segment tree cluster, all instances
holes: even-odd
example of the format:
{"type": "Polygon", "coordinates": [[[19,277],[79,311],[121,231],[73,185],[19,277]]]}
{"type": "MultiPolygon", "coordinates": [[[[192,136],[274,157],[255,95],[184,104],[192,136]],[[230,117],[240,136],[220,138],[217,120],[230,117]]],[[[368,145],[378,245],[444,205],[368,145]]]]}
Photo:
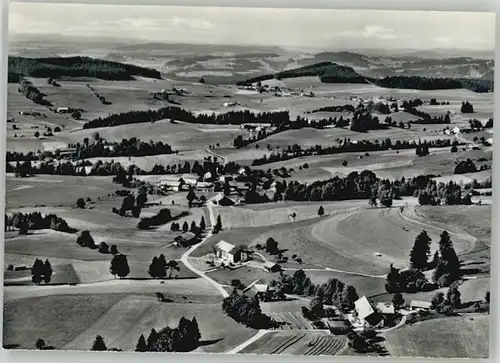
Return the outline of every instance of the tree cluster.
{"type": "Polygon", "coordinates": [[[432,277],[434,282],[438,284],[440,287],[449,286],[460,277],[460,262],[456,253],[453,247],[453,243],[449,234],[447,231],[443,231],[440,236],[439,245],[439,254],[436,258],[436,266],[432,277]]]}
{"type": "Polygon", "coordinates": [[[6,215],[6,225],[10,227],[18,228],[21,234],[26,234],[29,228],[31,230],[46,229],[52,229],[61,232],[74,233],[75,229],[69,227],[66,221],[54,214],[49,214],[43,215],[39,212],[25,213],[15,213],[10,217],[6,215]]]}
{"type": "Polygon", "coordinates": [[[81,232],[81,233],[77,238],[76,243],[82,247],[91,248],[89,249],[94,249],[98,248],[93,238],[88,230],[85,230],[81,232]]]}
{"type": "Polygon", "coordinates": [[[44,264],[38,257],[34,262],[34,263],[31,269],[32,278],[32,282],[38,285],[43,281],[46,285],[51,281],[51,277],[53,272],[51,265],[48,259],[46,259],[44,264]]]}
{"type": "Polygon", "coordinates": [[[325,283],[318,285],[313,284],[310,279],[303,270],[296,270],[292,276],[281,274],[280,279],[271,281],[270,285],[274,287],[283,294],[289,294],[311,296],[316,296],[322,304],[333,305],[345,311],[352,310],[354,307],[354,302],[358,299],[358,295],[354,286],[346,284],[339,280],[334,278],[330,279],[325,283]]]}
{"type": "Polygon", "coordinates": [[[447,315],[453,314],[454,310],[462,307],[461,294],[456,283],[453,283],[449,288],[445,296],[444,292],[439,292],[434,295],[431,301],[431,307],[438,312],[447,315]]]}
{"type": "Polygon", "coordinates": [[[159,257],[153,257],[152,261],[149,267],[148,272],[149,275],[154,278],[166,278],[168,272],[168,276],[169,280],[172,276],[172,274],[175,270],[179,274],[180,268],[178,261],[172,260],[166,261],[165,257],[162,253],[159,257]]]}
{"type": "Polygon", "coordinates": [[[35,103],[39,104],[43,106],[52,106],[51,102],[45,99],[46,95],[40,92],[38,88],[33,85],[30,81],[24,79],[20,81],[18,91],[24,95],[27,98],[31,100],[35,103]]]}
{"type": "Polygon", "coordinates": [[[392,293],[400,293],[404,292],[413,293],[421,291],[429,291],[434,289],[434,285],[430,284],[421,270],[413,268],[402,270],[396,268],[391,264],[389,273],[388,274],[386,280],[385,288],[387,292],[392,293]]]}
{"type": "Polygon", "coordinates": [[[467,160],[461,161],[455,166],[454,170],[454,174],[461,174],[477,172],[477,168],[473,161],[469,158],[467,160]]]}
{"type": "Polygon", "coordinates": [[[129,269],[128,261],[126,256],[122,254],[115,254],[111,262],[110,267],[110,272],[114,277],[119,276],[120,280],[126,277],[130,272],[130,267],[129,269]]]}
{"type": "Polygon", "coordinates": [[[235,290],[227,297],[223,299],[222,308],[225,313],[236,321],[249,327],[257,329],[264,329],[272,327],[274,323],[270,317],[262,313],[259,301],[257,297],[251,298],[242,294],[241,295],[235,290]]]}
{"type": "Polygon", "coordinates": [[[466,102],[462,102],[461,111],[461,113],[474,113],[473,105],[467,101],[466,102]]]}
{"type": "Polygon", "coordinates": [[[137,352],[189,352],[197,348],[200,344],[201,335],[197,321],[194,316],[192,320],[182,317],[179,321],[177,327],[171,328],[167,326],[159,331],[152,329],[148,337],[147,342],[143,335],[140,336],[135,350],[137,352]]]}
{"type": "MultiPolygon", "coordinates": [[[[140,229],[148,229],[152,227],[161,225],[165,224],[169,222],[173,219],[170,209],[166,208],[162,208],[155,216],[141,218],[141,219],[137,226],[140,229]]],[[[183,213],[187,214],[187,212],[183,213]]]]}

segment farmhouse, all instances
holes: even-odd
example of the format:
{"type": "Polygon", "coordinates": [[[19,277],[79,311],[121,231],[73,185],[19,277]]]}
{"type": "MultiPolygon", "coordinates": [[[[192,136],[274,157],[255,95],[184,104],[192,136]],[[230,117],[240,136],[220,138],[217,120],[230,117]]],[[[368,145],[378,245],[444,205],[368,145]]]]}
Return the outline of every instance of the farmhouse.
{"type": "Polygon", "coordinates": [[[391,303],[384,302],[380,302],[376,304],[376,309],[380,314],[387,315],[391,315],[395,314],[395,308],[393,304],[391,303]]]}
{"type": "Polygon", "coordinates": [[[431,308],[431,302],[424,301],[412,300],[410,304],[410,309],[413,310],[430,310],[431,308]]]}
{"type": "Polygon", "coordinates": [[[365,324],[372,325],[376,325],[380,320],[380,316],[375,310],[372,305],[366,297],[364,296],[355,301],[355,314],[357,319],[362,326],[367,325],[365,324]]]}
{"type": "Polygon", "coordinates": [[[272,273],[277,272],[278,272],[281,270],[281,266],[278,264],[274,263],[270,261],[268,261],[263,264],[263,268],[267,271],[272,273]]]}
{"type": "Polygon", "coordinates": [[[205,201],[201,199],[196,198],[191,201],[191,206],[194,207],[203,207],[205,205],[205,201]]]}
{"type": "Polygon", "coordinates": [[[215,256],[225,262],[232,263],[240,262],[244,262],[248,260],[248,252],[243,250],[242,248],[238,248],[234,245],[222,240],[222,241],[218,242],[215,248],[215,256]]]}
{"type": "Polygon", "coordinates": [[[212,200],[214,204],[217,204],[223,206],[231,206],[235,204],[235,202],[231,199],[224,195],[224,194],[221,193],[212,199],[212,200]]]}
{"type": "Polygon", "coordinates": [[[196,236],[194,233],[187,231],[178,236],[174,238],[175,243],[180,246],[185,247],[186,247],[190,246],[194,244],[196,240],[196,236]]]}

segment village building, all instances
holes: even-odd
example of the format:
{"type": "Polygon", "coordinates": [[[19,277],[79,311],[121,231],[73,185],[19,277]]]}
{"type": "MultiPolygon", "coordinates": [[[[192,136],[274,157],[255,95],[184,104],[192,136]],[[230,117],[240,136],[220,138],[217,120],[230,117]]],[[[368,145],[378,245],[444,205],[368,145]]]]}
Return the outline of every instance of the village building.
{"type": "Polygon", "coordinates": [[[212,199],[213,203],[218,205],[225,206],[232,206],[236,203],[233,200],[226,196],[222,193],[219,193],[217,196],[212,199]]]}
{"type": "Polygon", "coordinates": [[[214,186],[212,182],[200,181],[199,180],[196,184],[196,188],[197,190],[210,192],[212,191],[214,186]]]}
{"type": "Polygon", "coordinates": [[[195,244],[197,237],[193,232],[187,231],[178,236],[174,238],[174,244],[179,245],[177,246],[187,247],[192,245],[195,244]]]}
{"type": "Polygon", "coordinates": [[[430,310],[432,305],[431,302],[424,301],[412,300],[410,304],[410,309],[415,311],[416,310],[430,310]]]}
{"type": "Polygon", "coordinates": [[[205,201],[201,199],[196,198],[191,201],[191,207],[203,207],[205,205],[205,201]]]}
{"type": "Polygon", "coordinates": [[[376,304],[376,309],[380,314],[387,315],[394,315],[395,313],[395,308],[393,304],[392,303],[384,302],[380,302],[376,304]]]}
{"type": "Polygon", "coordinates": [[[249,257],[249,253],[242,248],[239,248],[234,245],[223,240],[222,240],[216,244],[215,249],[215,257],[222,260],[224,262],[231,263],[233,264],[239,262],[243,262],[247,261],[249,257]]]}
{"type": "Polygon", "coordinates": [[[163,179],[158,182],[158,186],[162,189],[176,192],[181,190],[182,183],[178,180],[167,179],[163,179]]]}

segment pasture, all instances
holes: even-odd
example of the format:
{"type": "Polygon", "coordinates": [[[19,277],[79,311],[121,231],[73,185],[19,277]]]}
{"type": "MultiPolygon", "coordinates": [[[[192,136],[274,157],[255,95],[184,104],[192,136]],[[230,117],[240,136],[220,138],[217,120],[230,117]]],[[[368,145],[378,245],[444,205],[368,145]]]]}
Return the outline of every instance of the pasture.
{"type": "Polygon", "coordinates": [[[466,314],[465,316],[434,319],[417,323],[411,326],[407,326],[384,334],[386,340],[385,344],[391,356],[405,357],[448,358],[487,358],[489,355],[489,315],[466,314]]]}
{"type": "Polygon", "coordinates": [[[224,226],[232,228],[243,227],[262,226],[287,223],[293,222],[292,214],[295,213],[295,221],[318,218],[318,210],[322,205],[326,215],[335,214],[364,207],[367,202],[363,200],[348,200],[350,201],[328,202],[283,202],[259,204],[248,204],[243,206],[231,207],[223,207],[217,206],[213,207],[214,215],[220,215],[224,226]]]}
{"type": "Polygon", "coordinates": [[[253,335],[254,331],[239,324],[223,314],[219,304],[185,301],[178,296],[174,303],[158,302],[152,291],[149,295],[105,293],[99,294],[61,295],[29,298],[5,302],[6,314],[4,320],[4,345],[15,345],[19,348],[33,348],[36,339],[43,338],[47,344],[59,349],[80,350],[89,350],[96,335],[101,334],[104,338],[107,346],[130,351],[134,350],[139,337],[142,333],[147,337],[152,328],[159,330],[167,326],[175,327],[182,316],[189,318],[196,317],[202,336],[201,349],[206,352],[224,352],[236,346],[253,335]],[[36,316],[30,313],[34,305],[38,308],[36,316]]]}

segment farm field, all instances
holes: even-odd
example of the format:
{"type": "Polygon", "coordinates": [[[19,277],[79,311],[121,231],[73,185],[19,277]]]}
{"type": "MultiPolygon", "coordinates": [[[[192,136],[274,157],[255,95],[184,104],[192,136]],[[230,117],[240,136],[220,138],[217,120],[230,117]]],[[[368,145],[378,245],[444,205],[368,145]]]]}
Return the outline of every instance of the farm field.
{"type": "Polygon", "coordinates": [[[296,355],[337,355],[347,343],[344,337],[329,336],[319,333],[296,333],[272,332],[265,335],[255,342],[246,347],[239,353],[252,354],[273,354],[296,355]]]}
{"type": "Polygon", "coordinates": [[[482,315],[468,314],[463,316],[429,320],[409,326],[384,334],[386,338],[385,345],[392,356],[404,357],[455,358],[487,358],[489,354],[488,344],[489,340],[488,315],[482,315]]]}
{"type": "Polygon", "coordinates": [[[18,348],[32,348],[37,338],[43,336],[48,345],[54,345],[57,349],[88,350],[96,334],[102,334],[109,346],[125,350],[134,350],[138,337],[142,334],[148,335],[152,328],[159,330],[166,326],[175,326],[183,315],[188,318],[196,317],[202,334],[201,349],[206,352],[223,352],[232,348],[255,333],[222,314],[219,304],[201,303],[185,304],[179,296],[174,303],[158,302],[153,295],[117,294],[110,293],[95,295],[63,295],[29,298],[6,302],[7,312],[5,317],[4,336],[9,336],[3,344],[14,345],[19,344],[18,348]],[[34,317],[29,313],[32,306],[38,306],[38,314],[34,317]],[[73,320],[69,323],[63,317],[68,315],[73,316],[79,321],[73,320]],[[28,320],[30,325],[26,327],[28,320]]]}

